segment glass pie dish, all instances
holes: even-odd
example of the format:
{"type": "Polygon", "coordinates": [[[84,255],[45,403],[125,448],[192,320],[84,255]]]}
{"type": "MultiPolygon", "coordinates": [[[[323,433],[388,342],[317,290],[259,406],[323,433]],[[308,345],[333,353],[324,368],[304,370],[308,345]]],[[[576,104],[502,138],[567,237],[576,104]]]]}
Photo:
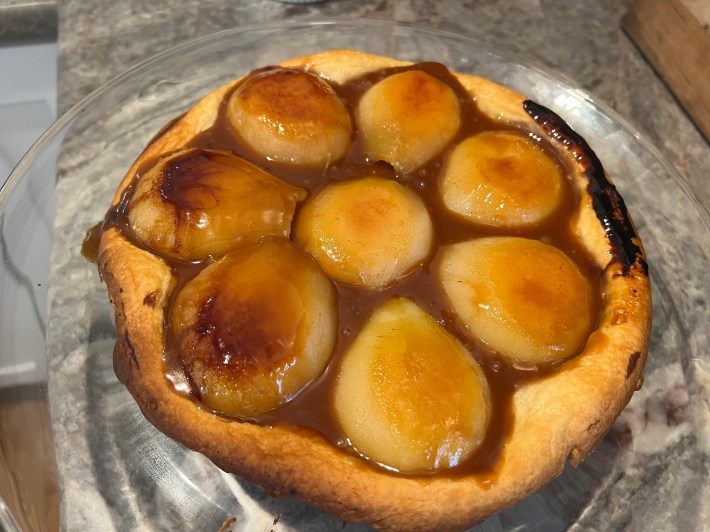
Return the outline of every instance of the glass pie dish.
{"type": "MultiPolygon", "coordinates": [[[[619,528],[631,522],[638,528],[662,528],[681,519],[690,529],[700,527],[710,499],[702,470],[707,467],[710,369],[708,352],[710,268],[705,250],[710,249],[710,220],[683,182],[661,158],[656,150],[613,112],[570,83],[540,69],[521,58],[462,36],[399,23],[357,19],[331,19],[305,22],[280,21],[226,31],[174,48],[124,73],[83,100],[56,123],[27,154],[0,192],[2,327],[0,359],[8,370],[0,373],[2,387],[47,379],[60,498],[61,527],[70,530],[102,524],[103,529],[190,529],[217,530],[230,519],[229,530],[335,530],[344,527],[338,519],[294,500],[269,498],[258,487],[219,470],[205,458],[170,440],[144,419],[136,404],[114,375],[111,355],[115,336],[112,310],[94,265],[81,256],[81,244],[87,230],[100,221],[120,179],[153,135],[211,90],[258,67],[330,48],[352,48],[405,60],[442,62],[451,70],[483,76],[519,92],[560,114],[594,149],[623,196],[647,250],[653,287],[654,311],[651,349],[645,372],[645,383],[599,447],[577,468],[569,467],[544,489],[479,525],[479,530],[560,530],[575,527],[619,528]]],[[[367,529],[367,524],[348,524],[347,529],[367,529]]]]}

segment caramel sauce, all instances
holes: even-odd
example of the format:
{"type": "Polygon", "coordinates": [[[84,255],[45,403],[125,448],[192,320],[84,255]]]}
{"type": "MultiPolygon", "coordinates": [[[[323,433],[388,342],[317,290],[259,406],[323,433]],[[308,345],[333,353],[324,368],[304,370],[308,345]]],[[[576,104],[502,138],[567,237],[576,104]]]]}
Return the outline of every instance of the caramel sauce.
{"type": "MultiPolygon", "coordinates": [[[[494,483],[501,460],[501,450],[513,424],[512,396],[515,390],[526,383],[542,378],[559,368],[565,360],[531,367],[517,367],[499,360],[495,353],[473,338],[449,308],[436,275],[442,249],[445,245],[484,236],[503,235],[534,238],[558,247],[569,255],[589,281],[594,295],[592,314],[596,318],[589,333],[597,327],[601,309],[602,273],[585,251],[573,232],[573,221],[579,205],[579,198],[569,179],[565,179],[563,196],[555,212],[538,225],[514,229],[477,226],[445,209],[437,185],[440,172],[448,152],[465,138],[483,131],[504,130],[530,137],[558,165],[564,176],[571,174],[569,165],[546,140],[532,134],[523,127],[498,123],[480,113],[471,97],[444,66],[436,63],[422,63],[417,65],[379,70],[333,88],[353,117],[356,103],[368,88],[389,75],[411,69],[421,70],[447,84],[456,93],[461,111],[461,126],[447,147],[423,166],[407,174],[395,175],[394,169],[386,163],[369,161],[364,154],[361,138],[354,131],[351,146],[343,158],[324,169],[302,168],[266,160],[251,150],[232,128],[227,117],[226,109],[231,93],[225,96],[213,127],[197,135],[183,147],[225,150],[236,154],[289,183],[307,189],[310,198],[328,183],[372,175],[388,175],[411,189],[425,201],[434,226],[436,244],[431,254],[418,269],[389,288],[377,290],[356,287],[335,281],[338,298],[339,328],[332,360],[324,373],[289,403],[263,415],[239,420],[264,425],[288,424],[296,429],[317,433],[346,452],[351,452],[331,410],[333,378],[340,360],[374,309],[383,302],[395,296],[409,297],[463,343],[481,365],[490,385],[492,396],[492,415],[485,441],[466,462],[451,469],[417,476],[423,479],[433,476],[453,477],[475,474],[483,485],[494,483]]],[[[177,281],[175,289],[165,310],[166,377],[178,393],[189,395],[199,401],[182,368],[171,332],[171,309],[179,290],[209,262],[185,262],[163,257],[171,267],[177,281]]],[[[127,190],[121,203],[107,214],[104,227],[115,226],[138,246],[142,247],[132,236],[126,218],[126,201],[132,193],[132,185],[127,190]]],[[[136,181],[157,162],[153,159],[144,162],[137,171],[136,181]]],[[[87,256],[91,255],[93,238],[86,244],[87,256]]]]}
{"type": "Polygon", "coordinates": [[[103,222],[99,222],[86,231],[85,237],[82,243],[81,253],[85,258],[91,262],[96,262],[98,254],[99,245],[103,228],[103,222]]]}

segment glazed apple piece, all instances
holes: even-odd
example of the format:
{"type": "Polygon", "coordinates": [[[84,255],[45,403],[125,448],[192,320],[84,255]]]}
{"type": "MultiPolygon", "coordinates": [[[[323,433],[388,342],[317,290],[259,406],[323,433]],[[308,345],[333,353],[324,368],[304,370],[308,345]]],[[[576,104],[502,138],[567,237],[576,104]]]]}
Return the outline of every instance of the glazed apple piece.
{"type": "Polygon", "coordinates": [[[183,368],[202,404],[219,412],[241,416],[253,416],[272,410],[293,398],[324,370],[331,356],[336,338],[337,310],[334,287],[312,258],[286,240],[270,239],[236,251],[208,266],[182,288],[177,296],[172,312],[172,329],[183,368]]]}
{"type": "Polygon", "coordinates": [[[433,233],[432,224],[426,207],[418,195],[394,180],[378,177],[367,177],[327,185],[303,207],[297,219],[294,234],[295,241],[311,254],[332,278],[351,284],[376,288],[382,288],[392,284],[416,268],[428,254],[432,245],[433,233]]]}
{"type": "Polygon", "coordinates": [[[553,213],[562,200],[564,179],[559,165],[532,140],[519,133],[508,131],[489,131],[468,138],[456,146],[447,159],[439,184],[444,204],[451,211],[473,222],[496,227],[520,227],[540,223],[553,213]]]}
{"type": "Polygon", "coordinates": [[[576,264],[562,251],[551,245],[535,240],[516,237],[487,237],[450,245],[444,250],[439,267],[440,281],[453,309],[471,333],[511,362],[532,365],[548,362],[575,354],[581,350],[593,326],[591,286],[576,264]]]}
{"type": "Polygon", "coordinates": [[[486,377],[477,363],[461,343],[438,324],[416,304],[405,298],[394,298],[378,307],[345,354],[337,375],[334,397],[334,406],[337,419],[348,440],[357,451],[369,459],[389,468],[408,473],[433,471],[452,467],[462,462],[478,448],[484,439],[491,416],[491,397],[486,377]]]}
{"type": "Polygon", "coordinates": [[[372,86],[362,97],[356,109],[356,122],[363,136],[366,155],[372,159],[387,161],[401,174],[410,173],[439,153],[449,142],[459,129],[461,119],[458,98],[450,87],[425,72],[413,70],[392,75],[372,86]]]}
{"type": "Polygon", "coordinates": [[[148,248],[170,257],[188,260],[200,260],[210,256],[219,256],[240,246],[255,242],[265,236],[289,237],[296,204],[307,196],[305,190],[291,185],[262,170],[243,159],[227,152],[213,150],[189,149],[174,154],[158,161],[137,183],[135,191],[127,206],[128,222],[137,239],[148,248]]]}
{"type": "Polygon", "coordinates": [[[352,131],[350,114],[329,84],[314,74],[302,70],[278,68],[250,75],[234,92],[228,101],[227,116],[232,126],[242,139],[259,155],[269,160],[305,167],[325,167],[343,156],[350,146],[352,131]]]}

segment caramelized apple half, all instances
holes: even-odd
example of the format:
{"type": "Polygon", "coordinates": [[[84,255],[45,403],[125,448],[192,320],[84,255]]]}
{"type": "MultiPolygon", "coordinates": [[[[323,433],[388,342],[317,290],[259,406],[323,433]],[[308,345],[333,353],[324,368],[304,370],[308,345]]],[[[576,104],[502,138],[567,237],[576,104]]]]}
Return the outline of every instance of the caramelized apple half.
{"type": "Polygon", "coordinates": [[[352,131],[352,124],[349,113],[330,85],[315,75],[304,70],[279,68],[252,74],[241,83],[229,99],[227,107],[227,116],[234,129],[257,154],[269,160],[307,167],[324,167],[341,158],[350,146],[352,131]]]}
{"type": "Polygon", "coordinates": [[[557,163],[532,140],[520,133],[509,131],[487,131],[468,138],[455,147],[446,162],[439,184],[444,204],[451,211],[473,222],[496,227],[517,227],[533,225],[542,222],[555,211],[562,199],[564,187],[564,177],[557,163]]]}
{"type": "Polygon", "coordinates": [[[404,298],[394,298],[377,308],[344,356],[337,377],[334,399],[336,416],[347,438],[354,448],[369,459],[401,472],[425,472],[453,467],[471,455],[483,441],[491,415],[491,400],[489,387],[483,371],[462,344],[412,301],[404,298]]]}
{"type": "Polygon", "coordinates": [[[159,160],[138,182],[127,208],[128,222],[137,239],[147,247],[167,256],[187,260],[200,260],[210,256],[218,256],[243,245],[253,243],[265,236],[289,237],[296,204],[308,195],[304,189],[288,184],[241,158],[224,151],[196,149],[187,149],[159,160]]]}
{"type": "Polygon", "coordinates": [[[453,309],[471,333],[511,362],[532,365],[553,361],[578,353],[586,340],[594,323],[592,315],[592,295],[590,283],[577,266],[566,254],[554,246],[535,240],[516,237],[488,237],[454,244],[444,249],[439,268],[440,281],[453,309]]]}
{"type": "Polygon", "coordinates": [[[221,413],[243,416],[253,416],[272,410],[293,398],[322,372],[330,359],[336,339],[337,311],[334,287],[312,258],[285,240],[269,239],[264,242],[235,251],[205,268],[179,291],[172,312],[172,329],[181,362],[194,391],[203,404],[221,413]]]}
{"type": "Polygon", "coordinates": [[[394,180],[376,177],[370,177],[329,184],[304,206],[298,217],[294,234],[296,242],[313,255],[324,270],[333,278],[347,283],[374,288],[380,288],[390,285],[410,272],[427,256],[432,246],[433,236],[432,224],[425,204],[417,194],[394,180]]]}
{"type": "Polygon", "coordinates": [[[405,174],[411,172],[442,151],[459,129],[461,121],[459,104],[455,93],[449,86],[423,71],[407,71],[387,77],[370,88],[362,97],[356,109],[356,122],[364,140],[365,151],[371,159],[387,161],[400,173],[405,174]]]}

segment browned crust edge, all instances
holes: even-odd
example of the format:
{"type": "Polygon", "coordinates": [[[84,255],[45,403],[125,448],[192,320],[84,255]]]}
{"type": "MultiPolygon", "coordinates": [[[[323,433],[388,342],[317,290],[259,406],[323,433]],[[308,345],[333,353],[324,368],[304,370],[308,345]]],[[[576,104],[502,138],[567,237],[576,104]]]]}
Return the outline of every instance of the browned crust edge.
{"type": "MultiPolygon", "coordinates": [[[[491,486],[476,477],[422,479],[399,477],[370,467],[309,432],[280,427],[263,427],[248,423],[230,422],[200,409],[194,402],[173,392],[165,378],[162,355],[164,350],[163,310],[175,281],[163,260],[133,246],[113,227],[102,234],[97,261],[115,311],[117,339],[114,351],[114,364],[117,376],[131,392],[146,417],[165,434],[210,458],[219,467],[261,485],[271,495],[296,497],[350,521],[368,521],[378,528],[417,530],[464,528],[516,502],[561,473],[568,455],[574,465],[594,448],[640,385],[648,347],[651,311],[650,287],[645,265],[638,259],[627,267],[618,262],[609,236],[595,212],[585,165],[552,136],[562,155],[577,169],[572,179],[581,197],[581,208],[576,223],[577,233],[604,272],[603,314],[599,328],[592,334],[583,352],[546,379],[523,387],[513,396],[515,423],[502,452],[499,474],[491,486]]],[[[113,198],[116,206],[141,162],[175,150],[215,122],[218,104],[237,80],[209,94],[150,144],[126,175],[113,198]]],[[[477,76],[456,75],[463,85],[474,97],[481,111],[497,120],[521,125],[545,135],[550,134],[525,111],[523,96],[477,76]]],[[[338,83],[376,69],[408,64],[390,59],[348,50],[336,50],[287,61],[282,66],[303,67],[338,83]]]]}

